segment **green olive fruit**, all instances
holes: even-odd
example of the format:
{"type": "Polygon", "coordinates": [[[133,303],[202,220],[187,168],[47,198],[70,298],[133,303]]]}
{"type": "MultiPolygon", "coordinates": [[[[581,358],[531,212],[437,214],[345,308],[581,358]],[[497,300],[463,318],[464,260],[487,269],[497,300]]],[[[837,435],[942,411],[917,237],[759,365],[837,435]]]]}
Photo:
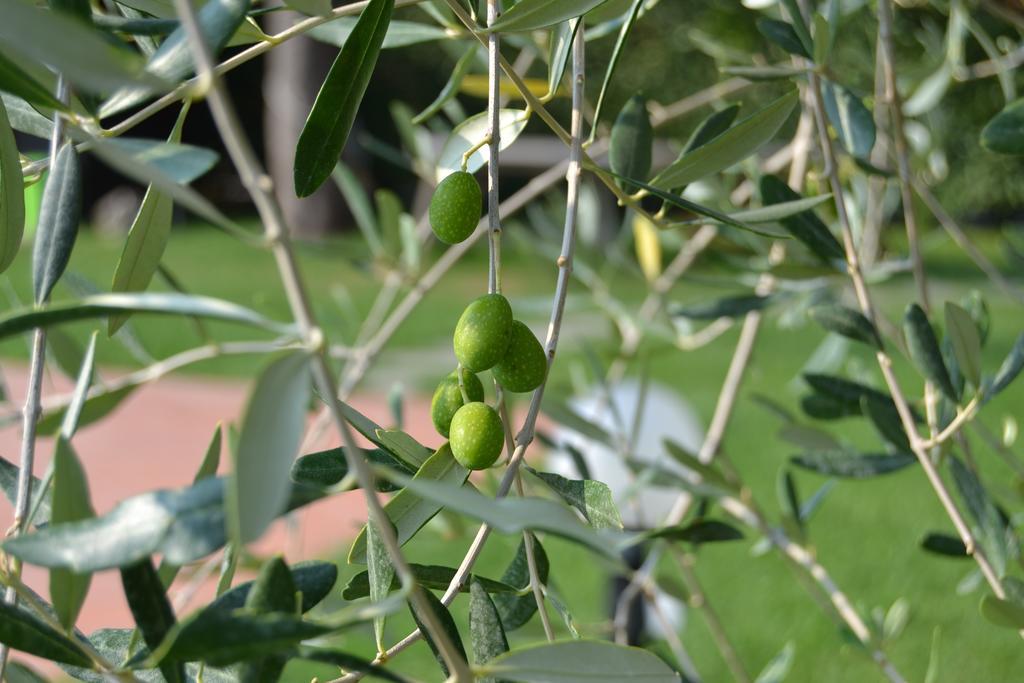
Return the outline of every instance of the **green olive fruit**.
{"type": "Polygon", "coordinates": [[[504,432],[501,419],[494,409],[482,402],[471,402],[458,409],[451,422],[449,443],[454,457],[463,466],[471,470],[480,470],[489,468],[498,459],[504,444],[504,432]]]}
{"type": "Polygon", "coordinates": [[[453,344],[456,357],[463,367],[472,372],[482,372],[491,368],[501,360],[507,350],[513,321],[511,306],[501,294],[487,294],[471,302],[464,311],[459,319],[455,330],[453,344]]]}
{"type": "Polygon", "coordinates": [[[482,206],[482,193],[479,185],[473,175],[464,171],[459,171],[446,176],[437,186],[431,199],[428,212],[431,228],[438,239],[447,244],[454,244],[464,241],[475,231],[481,216],[482,206]]]}
{"type": "Polygon", "coordinates": [[[544,380],[547,370],[547,359],[544,349],[527,325],[517,320],[512,325],[509,344],[504,357],[492,369],[493,374],[504,389],[513,392],[530,392],[536,389],[544,380]]]}
{"type": "MultiPolygon", "coordinates": [[[[462,394],[459,387],[458,371],[454,371],[441,381],[434,392],[431,404],[431,416],[434,426],[441,435],[447,438],[449,434],[449,429],[453,416],[464,404],[462,394]]],[[[465,371],[463,380],[468,397],[472,402],[484,401],[484,389],[480,380],[475,374],[465,371]]]]}

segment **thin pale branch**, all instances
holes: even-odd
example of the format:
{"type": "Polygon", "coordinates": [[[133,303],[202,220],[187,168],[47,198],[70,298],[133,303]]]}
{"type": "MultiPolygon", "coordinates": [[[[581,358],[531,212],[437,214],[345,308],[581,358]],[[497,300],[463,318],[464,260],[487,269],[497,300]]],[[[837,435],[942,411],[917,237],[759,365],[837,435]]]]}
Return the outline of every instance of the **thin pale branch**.
{"type": "Polygon", "coordinates": [[[292,312],[310,350],[313,375],[322,396],[328,401],[333,419],[345,446],[345,456],[364,493],[371,523],[375,525],[404,588],[409,590],[409,598],[457,681],[472,681],[468,664],[457,650],[425,597],[400,549],[394,529],[388,521],[373,484],[373,473],[358,448],[336,398],[337,390],[324,354],[325,344],[322,332],[314,318],[308,296],[298,272],[282,210],[274,195],[272,181],[262,168],[245,136],[227,92],[215,74],[215,67],[192,7],[188,0],[175,0],[175,7],[184,28],[195,60],[200,81],[208,87],[210,109],[228,152],[257,209],[273,252],[292,312]]]}

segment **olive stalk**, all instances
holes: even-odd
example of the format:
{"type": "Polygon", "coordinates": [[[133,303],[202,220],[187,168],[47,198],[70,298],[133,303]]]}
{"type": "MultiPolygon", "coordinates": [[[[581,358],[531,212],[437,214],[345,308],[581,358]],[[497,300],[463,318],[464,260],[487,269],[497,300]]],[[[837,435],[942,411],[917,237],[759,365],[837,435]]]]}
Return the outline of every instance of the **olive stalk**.
{"type": "Polygon", "coordinates": [[[323,334],[313,315],[308,295],[299,276],[283,212],[274,195],[272,179],[266,175],[245,136],[232,103],[215,72],[214,63],[189,0],[175,0],[175,5],[196,64],[198,78],[207,88],[210,109],[229,155],[254,203],[271,246],[293,315],[311,352],[311,363],[314,379],[322,396],[328,401],[333,419],[345,446],[344,452],[350,471],[354,472],[366,499],[370,520],[375,526],[404,589],[409,592],[409,599],[457,682],[473,680],[471,672],[424,595],[400,549],[394,529],[388,521],[373,484],[374,474],[356,444],[337,399],[337,388],[326,360],[323,334]]]}

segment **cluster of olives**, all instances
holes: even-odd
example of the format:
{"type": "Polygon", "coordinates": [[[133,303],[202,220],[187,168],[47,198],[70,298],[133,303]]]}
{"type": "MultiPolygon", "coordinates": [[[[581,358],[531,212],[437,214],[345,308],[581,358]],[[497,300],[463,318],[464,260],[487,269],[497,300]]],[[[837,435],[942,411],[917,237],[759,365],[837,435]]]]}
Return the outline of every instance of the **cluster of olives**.
{"type": "MultiPolygon", "coordinates": [[[[431,405],[431,418],[438,432],[448,439],[453,457],[467,469],[477,470],[489,468],[498,458],[504,444],[504,428],[498,412],[484,402],[484,387],[477,374],[489,370],[504,390],[518,393],[534,391],[543,382],[547,369],[547,360],[543,347],[527,326],[514,318],[511,306],[502,294],[492,293],[480,297],[469,304],[460,317],[454,331],[453,348],[460,367],[444,378],[435,391],[431,405]]],[[[437,187],[429,208],[430,225],[439,239],[450,244],[463,241],[474,231],[479,220],[482,204],[481,191],[474,177],[466,172],[456,172],[445,178],[437,187]]]]}

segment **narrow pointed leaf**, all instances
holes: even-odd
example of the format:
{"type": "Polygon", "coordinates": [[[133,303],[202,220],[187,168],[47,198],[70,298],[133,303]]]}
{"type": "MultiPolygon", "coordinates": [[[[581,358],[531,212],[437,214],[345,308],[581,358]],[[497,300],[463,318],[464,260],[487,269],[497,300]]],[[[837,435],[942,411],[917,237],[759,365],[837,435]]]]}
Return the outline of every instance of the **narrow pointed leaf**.
{"type": "MultiPolygon", "coordinates": [[[[294,615],[296,608],[296,586],[287,564],[279,557],[274,557],[263,565],[246,599],[245,608],[256,614],[279,613],[294,615]]],[[[285,657],[278,655],[252,659],[241,664],[239,674],[239,681],[277,681],[287,661],[285,657]]]]}
{"type": "Polygon", "coordinates": [[[271,321],[251,310],[226,301],[207,297],[169,293],[137,293],[133,294],[99,294],[75,301],[52,304],[43,307],[17,309],[0,316],[0,339],[41,327],[107,316],[126,312],[192,316],[215,319],[243,324],[287,334],[293,331],[292,326],[271,321]]]}
{"type": "Polygon", "coordinates": [[[950,466],[955,486],[970,516],[974,536],[982,546],[988,559],[994,566],[996,572],[1002,575],[1009,560],[1008,544],[1013,538],[1013,533],[979,477],[958,458],[950,455],[950,466]]]}
{"type": "Polygon", "coordinates": [[[801,42],[792,25],[783,21],[767,18],[760,18],[757,22],[757,29],[767,39],[780,47],[788,53],[810,59],[811,55],[801,42]]]}
{"type": "Polygon", "coordinates": [[[873,115],[858,97],[842,85],[825,81],[824,98],[826,112],[844,148],[854,157],[860,159],[868,159],[875,142],[876,133],[873,115]]]}
{"type": "MultiPolygon", "coordinates": [[[[464,661],[469,661],[465,651],[461,636],[453,618],[448,610],[432,592],[421,588],[417,588],[425,598],[435,618],[441,625],[450,641],[464,661]]],[[[416,624],[434,655],[446,677],[451,675],[447,665],[429,630],[424,625],[423,617],[410,602],[410,610],[416,624]]]]}
{"type": "MultiPolygon", "coordinates": [[[[146,644],[151,650],[156,648],[173,628],[176,622],[173,610],[165,592],[164,586],[149,557],[137,563],[121,569],[120,573],[126,599],[134,620],[146,644]]],[[[185,680],[184,667],[179,663],[168,662],[161,665],[161,670],[168,683],[177,683],[185,680]]]]}
{"type": "MultiPolygon", "coordinates": [[[[493,599],[505,632],[516,630],[526,624],[537,610],[536,600],[533,595],[512,595],[505,593],[495,593],[493,599]]],[[[521,540],[512,561],[503,574],[501,581],[505,584],[524,588],[530,585],[531,579],[525,545],[525,540],[521,540]]],[[[531,534],[530,539],[532,543],[539,583],[546,585],[550,570],[549,561],[545,550],[536,537],[531,534]]]]}
{"type": "Polygon", "coordinates": [[[797,0],[781,0],[782,4],[786,7],[789,19],[799,40],[809,54],[814,54],[814,44],[809,30],[805,22],[797,0]]]}
{"type": "Polygon", "coordinates": [[[980,604],[981,614],[989,621],[998,626],[1017,630],[1024,629],[1024,606],[1012,601],[998,598],[993,595],[985,595],[980,604]]]}
{"type": "Polygon", "coordinates": [[[24,59],[50,65],[82,89],[95,93],[106,93],[125,85],[161,86],[160,82],[142,73],[142,62],[138,55],[111,42],[79,20],[56,12],[43,10],[33,4],[16,0],[0,0],[0,15],[5,18],[0,24],[0,43],[24,59]]]}
{"type": "MultiPolygon", "coordinates": [[[[36,509],[37,511],[32,520],[34,524],[44,525],[49,522],[51,511],[51,500],[52,488],[44,490],[41,479],[33,476],[32,481],[32,501],[30,509],[36,509]]],[[[17,484],[20,468],[6,459],[0,456],[0,488],[12,506],[16,505],[17,493],[17,484]]]]}
{"type": "Polygon", "coordinates": [[[713,320],[724,317],[736,318],[754,311],[759,311],[764,309],[778,297],[770,295],[740,295],[742,296],[727,297],[697,304],[685,305],[675,305],[670,310],[671,315],[697,320],[713,320]]]}
{"type": "MultiPolygon", "coordinates": [[[[446,590],[456,573],[456,569],[452,567],[411,563],[410,567],[417,582],[420,586],[432,590],[446,590]]],[[[370,595],[370,580],[368,571],[364,571],[353,576],[343,590],[341,595],[346,600],[356,600],[370,595]]],[[[522,590],[522,586],[515,586],[499,581],[474,575],[474,579],[478,581],[489,593],[498,593],[513,594],[522,590]]],[[[400,583],[397,578],[393,576],[390,589],[395,590],[400,589],[400,583]]],[[[469,592],[468,583],[464,582],[460,587],[460,592],[469,592]]]]}
{"type": "MultiPolygon", "coordinates": [[[[402,490],[389,501],[384,508],[388,517],[395,526],[400,545],[406,543],[431,519],[441,510],[444,504],[432,499],[427,499],[410,490],[402,490]]],[[[421,466],[414,478],[430,481],[442,481],[461,486],[469,476],[469,471],[460,465],[453,457],[449,446],[445,444],[421,466]]],[[[365,526],[351,546],[348,558],[349,563],[362,564],[366,563],[366,535],[365,526]]]]}
{"type": "Polygon", "coordinates": [[[904,314],[903,329],[910,357],[920,372],[940,390],[950,401],[957,402],[958,396],[952,384],[948,370],[943,360],[937,339],[928,318],[919,305],[911,303],[904,314]]]}
{"type": "MultiPolygon", "coordinates": [[[[436,177],[439,182],[452,173],[460,170],[463,155],[483,140],[488,132],[490,125],[486,112],[482,112],[468,118],[456,126],[443,146],[438,158],[436,173],[436,177]]],[[[500,109],[499,114],[499,151],[506,149],[515,141],[525,128],[530,118],[528,111],[517,109],[500,109]]],[[[489,161],[489,145],[483,145],[468,157],[466,171],[473,174],[489,161]]]]}
{"type": "Polygon", "coordinates": [[[167,195],[180,205],[200,217],[230,232],[237,233],[245,232],[237,224],[228,218],[208,200],[186,184],[175,179],[168,171],[179,174],[187,170],[189,175],[207,163],[209,157],[205,154],[198,164],[190,165],[189,169],[181,169],[172,165],[163,167],[159,159],[150,158],[135,147],[97,138],[92,138],[93,153],[118,172],[148,186],[152,185],[167,195]]]}
{"type": "MultiPolygon", "coordinates": [[[[425,23],[397,20],[391,20],[381,46],[381,50],[399,48],[426,42],[442,40],[451,37],[450,33],[443,27],[425,23]]],[[[343,17],[315,27],[309,31],[309,35],[316,39],[342,48],[349,40],[354,29],[358,22],[358,18],[348,17],[343,17]]]]}
{"type": "Polygon", "coordinates": [[[883,439],[901,453],[912,453],[910,442],[898,413],[891,404],[862,397],[861,402],[861,413],[868,418],[883,439]]]}
{"type": "Polygon", "coordinates": [[[331,664],[349,671],[357,671],[363,673],[368,677],[389,681],[393,683],[408,683],[408,679],[402,677],[386,669],[360,657],[335,650],[328,650],[320,647],[300,646],[295,652],[295,656],[301,659],[331,664]]]}
{"type": "Polygon", "coordinates": [[[999,368],[986,394],[989,397],[994,396],[1004,390],[1020,373],[1024,367],[1024,332],[1016,340],[1010,352],[999,368]]]}
{"type": "Polygon", "coordinates": [[[729,167],[748,157],[773,138],[789,116],[797,102],[797,94],[795,90],[779,98],[764,108],[744,119],[722,134],[673,163],[658,174],[650,184],[659,188],[671,188],[683,186],[729,167]]]}
{"type": "MultiPolygon", "coordinates": [[[[609,166],[614,173],[629,178],[646,178],[650,171],[652,154],[653,130],[644,97],[638,94],[631,97],[622,108],[612,125],[608,158],[609,166]]],[[[636,188],[626,182],[620,181],[620,186],[628,193],[636,192],[636,188]]]]}
{"type": "MultiPolygon", "coordinates": [[[[212,57],[216,58],[242,23],[250,7],[250,0],[207,0],[195,15],[205,43],[212,57]]],[[[195,71],[194,60],[184,27],[179,25],[161,44],[146,64],[146,73],[162,81],[177,83],[192,75],[195,71]]],[[[111,115],[131,107],[146,99],[149,93],[144,89],[137,87],[129,87],[118,92],[100,109],[103,116],[111,115]]]]}
{"type": "Polygon", "coordinates": [[[475,61],[478,45],[474,44],[469,46],[457,62],[444,86],[434,101],[413,117],[412,123],[418,125],[431,118],[456,96],[464,78],[470,71],[475,61]]]}
{"type": "Polygon", "coordinates": [[[298,451],[305,423],[306,408],[311,391],[308,353],[294,352],[277,359],[263,371],[252,392],[242,422],[230,492],[231,516],[235,525],[231,533],[242,543],[248,543],[260,537],[269,525],[286,507],[291,485],[288,474],[298,451]]]}
{"type": "MultiPolygon", "coordinates": [[[[111,287],[111,292],[141,291],[146,289],[157,269],[170,236],[173,214],[173,203],[172,198],[150,184],[147,190],[128,234],[119,260],[115,270],[111,287]]],[[[169,142],[180,142],[181,130],[190,107],[187,103],[182,108],[175,125],[169,137],[169,142]]],[[[127,316],[110,317],[108,324],[108,335],[113,335],[127,321],[127,316]]]]}
{"type": "MultiPolygon", "coordinates": [[[[340,483],[349,473],[348,464],[344,454],[344,449],[340,447],[303,455],[294,462],[291,471],[291,479],[295,482],[314,486],[329,487],[340,483]]],[[[367,458],[370,462],[404,470],[411,474],[415,474],[414,470],[406,469],[407,465],[395,458],[387,451],[379,448],[361,450],[361,457],[367,458]]],[[[399,489],[392,483],[378,478],[375,482],[376,490],[380,492],[392,492],[399,489]]]]}
{"type": "Polygon", "coordinates": [[[966,558],[970,557],[963,542],[959,537],[948,534],[935,532],[931,532],[925,536],[921,543],[922,548],[932,553],[950,557],[966,558]]]}
{"type": "Polygon", "coordinates": [[[502,15],[490,26],[490,30],[510,32],[517,31],[529,31],[545,28],[582,15],[606,1],[604,0],[522,0],[502,15]]]}
{"type": "Polygon", "coordinates": [[[52,93],[14,62],[0,52],[0,90],[10,93],[39,108],[48,109],[65,110],[66,106],[54,97],[52,93]]]}
{"type": "MultiPolygon", "coordinates": [[[[471,639],[475,663],[480,666],[509,651],[509,645],[497,610],[488,592],[478,580],[470,579],[470,600],[469,623],[471,639]]],[[[488,683],[495,683],[496,679],[490,678],[479,679],[488,683]]]]}
{"type": "Polygon", "coordinates": [[[568,504],[577,509],[595,529],[622,529],[623,525],[619,512],[614,502],[611,491],[607,485],[602,482],[591,480],[572,480],[553,473],[537,471],[531,468],[528,470],[543,481],[568,504]]]}
{"type": "MultiPolygon", "coordinates": [[[[565,71],[570,57],[572,44],[575,33],[575,25],[569,22],[561,22],[551,27],[549,34],[548,59],[548,94],[553,95],[557,93],[563,80],[565,71]]],[[[607,83],[610,74],[606,72],[605,81],[602,87],[602,94],[598,98],[598,107],[595,111],[594,124],[599,120],[600,111],[599,107],[603,96],[604,87],[607,83]]],[[[611,68],[611,60],[608,67],[611,68]]]]}
{"type": "MultiPolygon", "coordinates": [[[[296,591],[300,592],[302,596],[301,611],[305,614],[329,595],[337,580],[338,570],[334,563],[314,560],[296,563],[289,568],[290,576],[296,591]]],[[[254,580],[234,586],[222,594],[208,606],[208,609],[228,612],[245,607],[256,584],[254,580]]]]}
{"type": "MultiPolygon", "coordinates": [[[[53,494],[50,523],[59,524],[92,518],[95,514],[91,503],[88,486],[83,468],[69,441],[63,435],[56,440],[54,458],[53,494]]],[[[50,573],[50,593],[52,604],[60,622],[66,629],[73,626],[84,603],[91,580],[91,574],[74,572],[64,569],[53,569],[50,573]]]]}
{"type": "MultiPolygon", "coordinates": [[[[838,240],[825,224],[813,212],[807,211],[779,220],[780,224],[796,239],[802,243],[825,263],[830,263],[834,260],[845,258],[845,252],[838,240]]],[[[776,176],[763,175],[759,184],[762,200],[765,205],[771,205],[800,200],[802,196],[795,192],[783,181],[776,176]]]]}
{"type": "Polygon", "coordinates": [[[856,341],[860,341],[876,348],[881,348],[880,338],[873,324],[860,312],[845,306],[837,305],[822,305],[813,307],[809,311],[810,317],[827,330],[856,341]]]}
{"type": "Polygon", "coordinates": [[[490,675],[511,681],[523,683],[592,683],[597,680],[632,681],[643,681],[647,683],[679,683],[680,677],[661,658],[643,649],[618,645],[605,641],[574,640],[520,647],[489,662],[484,670],[490,675]]]}
{"type": "Polygon", "coordinates": [[[795,650],[794,642],[788,642],[779,653],[768,662],[755,679],[754,683],[782,683],[787,680],[792,667],[795,650]]]}
{"type": "Polygon", "coordinates": [[[82,206],[80,163],[73,144],[68,142],[61,147],[52,166],[44,189],[36,233],[33,255],[33,282],[35,302],[39,304],[45,302],[67,266],[77,236],[82,206]]]}
{"type": "Polygon", "coordinates": [[[981,373],[981,338],[978,328],[969,313],[959,306],[951,302],[945,302],[945,315],[947,331],[947,336],[951,342],[958,367],[969,382],[975,387],[980,387],[981,373]]]}
{"type": "Polygon", "coordinates": [[[613,544],[622,537],[607,530],[601,533],[585,525],[564,506],[553,501],[534,498],[505,498],[498,500],[491,499],[473,490],[446,482],[429,480],[418,477],[412,478],[392,471],[380,473],[403,485],[418,495],[442,505],[448,510],[469,516],[490,525],[494,530],[509,534],[518,533],[528,529],[546,531],[582,545],[601,555],[617,560],[619,556],[613,544]]]}
{"type": "MultiPolygon", "coordinates": [[[[370,599],[374,602],[382,602],[390,592],[395,575],[395,569],[392,563],[386,547],[375,524],[371,523],[367,525],[367,559],[370,599]]],[[[386,614],[374,618],[374,634],[377,646],[378,652],[384,652],[387,647],[385,640],[385,634],[386,614]]],[[[385,520],[386,525],[391,521],[385,520]]]]}
{"type": "MultiPolygon", "coordinates": [[[[25,216],[24,190],[19,155],[14,134],[9,121],[6,109],[0,101],[0,273],[6,270],[11,264],[20,248],[24,229],[25,216]]],[[[2,75],[3,62],[0,62],[0,75],[2,75]]]]}
{"type": "Polygon", "coordinates": [[[91,661],[74,642],[41,621],[25,610],[0,601],[0,643],[17,650],[56,662],[65,663],[77,666],[90,667],[91,661]]]}
{"type": "MultiPolygon", "coordinates": [[[[151,554],[160,554],[170,564],[182,565],[202,558],[222,547],[227,541],[224,496],[225,482],[224,478],[208,478],[183,489],[154,491],[127,499],[104,515],[91,519],[47,527],[3,542],[4,551],[37,566],[67,568],[81,573],[128,566],[151,554]]],[[[321,498],[322,491],[294,485],[287,509],[296,509],[321,498]]]]}
{"type": "Polygon", "coordinates": [[[206,609],[180,624],[168,637],[174,639],[161,661],[203,661],[219,667],[265,655],[286,652],[301,641],[317,637],[334,630],[331,626],[305,621],[294,616],[280,613],[254,614],[244,611],[227,612],[206,609]]]}
{"type": "Polygon", "coordinates": [[[796,466],[825,475],[844,478],[863,479],[877,476],[901,470],[917,462],[914,456],[907,454],[863,454],[847,450],[823,450],[809,452],[793,457],[790,461],[796,466]]]}
{"type": "Polygon", "coordinates": [[[660,189],[652,185],[647,184],[634,178],[628,178],[606,170],[607,174],[618,180],[643,190],[649,194],[675,206],[730,226],[756,234],[773,238],[785,238],[785,235],[761,229],[740,221],[727,214],[691,201],[681,196],[660,189]]]}
{"type": "Polygon", "coordinates": [[[1024,97],[1009,104],[986,124],[981,133],[981,145],[992,152],[1011,155],[1024,155],[1024,97]]]}
{"type": "Polygon", "coordinates": [[[715,520],[698,520],[698,521],[683,525],[664,527],[643,533],[642,537],[646,539],[651,538],[690,543],[696,545],[705,543],[738,540],[744,538],[742,532],[729,524],[715,520]]]}
{"type": "Polygon", "coordinates": [[[313,193],[330,175],[340,157],[375,65],[394,8],[394,0],[370,0],[338,55],[320,90],[297,143],[294,168],[294,185],[297,196],[306,197],[313,193]]]}

